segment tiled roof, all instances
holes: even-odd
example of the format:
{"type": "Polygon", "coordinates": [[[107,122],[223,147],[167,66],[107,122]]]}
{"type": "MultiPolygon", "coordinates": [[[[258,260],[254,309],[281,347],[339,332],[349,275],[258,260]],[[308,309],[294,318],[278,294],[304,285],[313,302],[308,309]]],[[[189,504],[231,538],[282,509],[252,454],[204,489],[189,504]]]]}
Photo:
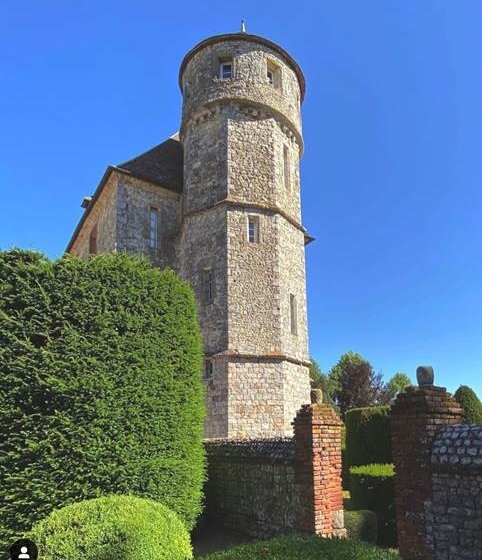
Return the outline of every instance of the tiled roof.
{"type": "Polygon", "coordinates": [[[117,166],[119,168],[128,171],[138,178],[160,185],[179,193],[182,193],[183,177],[183,150],[181,142],[179,141],[178,134],[174,136],[151,149],[128,161],[117,166]]]}

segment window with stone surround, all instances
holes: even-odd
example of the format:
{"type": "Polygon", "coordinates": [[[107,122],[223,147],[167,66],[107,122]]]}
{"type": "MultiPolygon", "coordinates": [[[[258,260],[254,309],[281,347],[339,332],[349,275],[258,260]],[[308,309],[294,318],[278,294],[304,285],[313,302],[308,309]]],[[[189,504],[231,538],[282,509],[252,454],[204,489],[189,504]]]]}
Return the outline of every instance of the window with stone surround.
{"type": "Polygon", "coordinates": [[[233,57],[220,57],[219,60],[219,78],[224,80],[225,79],[229,79],[233,77],[233,57]]]}
{"type": "Polygon", "coordinates": [[[213,273],[211,268],[205,268],[202,273],[202,283],[203,299],[205,303],[212,303],[214,299],[214,282],[213,273]]]}
{"type": "Polygon", "coordinates": [[[214,365],[212,360],[207,359],[205,360],[204,369],[204,379],[209,380],[213,378],[214,365]]]}
{"type": "Polygon", "coordinates": [[[296,335],[297,335],[297,302],[296,297],[294,294],[290,294],[289,302],[290,304],[290,324],[291,334],[296,335]]]}
{"type": "Polygon", "coordinates": [[[98,224],[96,223],[93,227],[90,232],[89,239],[89,255],[93,255],[97,253],[97,240],[98,224]]]}
{"type": "Polygon", "coordinates": [[[267,60],[266,73],[266,78],[268,83],[277,89],[281,89],[281,68],[274,62],[270,60],[267,60]]]}
{"type": "Polygon", "coordinates": [[[149,207],[149,247],[152,249],[158,249],[158,234],[159,218],[158,213],[159,215],[158,209],[154,207],[149,207]]]}
{"type": "Polygon", "coordinates": [[[249,243],[260,243],[260,224],[258,216],[248,216],[247,223],[247,235],[249,243]]]}
{"type": "Polygon", "coordinates": [[[289,151],[288,145],[284,144],[283,147],[283,173],[284,185],[286,189],[291,189],[291,169],[289,151]]]}

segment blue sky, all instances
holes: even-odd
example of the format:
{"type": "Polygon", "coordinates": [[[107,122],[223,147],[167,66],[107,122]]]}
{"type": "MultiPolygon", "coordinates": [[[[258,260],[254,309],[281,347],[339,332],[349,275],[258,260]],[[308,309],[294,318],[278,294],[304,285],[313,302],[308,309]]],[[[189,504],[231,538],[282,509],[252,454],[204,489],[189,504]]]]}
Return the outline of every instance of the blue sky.
{"type": "Polygon", "coordinates": [[[346,350],[358,351],[388,378],[396,371],[404,371],[413,379],[418,364],[433,364],[437,383],[455,391],[459,384],[469,384],[482,396],[482,47],[482,3],[478,0],[336,0],[293,3],[253,1],[231,3],[214,1],[168,3],[156,1],[25,1],[21,3],[6,0],[0,9],[0,248],[18,246],[38,249],[55,258],[61,255],[80,216],[80,200],[94,190],[107,165],[119,163],[160,142],[179,128],[181,100],[176,78],[183,55],[199,41],[211,35],[238,30],[241,17],[247,19],[248,31],[278,42],[296,58],[306,75],[307,93],[303,109],[306,150],[302,163],[303,222],[317,240],[307,248],[307,274],[311,353],[327,371],[346,350]]]}

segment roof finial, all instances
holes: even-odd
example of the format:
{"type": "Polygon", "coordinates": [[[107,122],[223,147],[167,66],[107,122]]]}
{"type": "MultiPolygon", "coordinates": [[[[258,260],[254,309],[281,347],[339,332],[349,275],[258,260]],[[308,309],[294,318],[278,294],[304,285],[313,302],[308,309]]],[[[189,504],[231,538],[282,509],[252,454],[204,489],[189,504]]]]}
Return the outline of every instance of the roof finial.
{"type": "Polygon", "coordinates": [[[241,33],[247,33],[246,29],[246,25],[245,20],[241,20],[241,33]]]}

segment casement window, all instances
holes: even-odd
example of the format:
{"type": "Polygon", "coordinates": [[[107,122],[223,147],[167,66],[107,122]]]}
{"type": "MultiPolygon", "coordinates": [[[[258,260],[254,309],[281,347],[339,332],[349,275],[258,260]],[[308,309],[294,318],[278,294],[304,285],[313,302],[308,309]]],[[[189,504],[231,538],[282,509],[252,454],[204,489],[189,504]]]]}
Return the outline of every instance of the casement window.
{"type": "Polygon", "coordinates": [[[219,78],[224,80],[225,79],[229,79],[233,77],[233,61],[232,57],[225,57],[219,59],[219,78]]]}
{"type": "Polygon", "coordinates": [[[98,224],[96,223],[93,227],[90,233],[89,238],[89,254],[92,255],[97,254],[97,240],[98,228],[98,224]]]}
{"type": "Polygon", "coordinates": [[[296,297],[294,294],[290,294],[289,298],[290,312],[290,326],[291,334],[296,335],[297,335],[297,302],[296,297]]]}
{"type": "Polygon", "coordinates": [[[214,365],[212,360],[206,359],[204,365],[204,379],[208,380],[213,378],[213,375],[214,365]]]}
{"type": "Polygon", "coordinates": [[[209,303],[213,302],[214,296],[214,280],[213,273],[212,269],[208,268],[203,270],[202,275],[202,284],[203,298],[204,302],[209,303]]]}
{"type": "Polygon", "coordinates": [[[154,207],[150,207],[149,212],[149,247],[152,249],[158,249],[158,234],[159,218],[159,214],[158,209],[154,207]]]}
{"type": "Polygon", "coordinates": [[[248,216],[247,223],[247,237],[249,243],[260,243],[260,224],[258,216],[248,216]]]}
{"type": "Polygon", "coordinates": [[[290,189],[291,185],[291,170],[289,150],[288,146],[284,144],[283,149],[283,171],[284,185],[286,189],[290,189]]]}

